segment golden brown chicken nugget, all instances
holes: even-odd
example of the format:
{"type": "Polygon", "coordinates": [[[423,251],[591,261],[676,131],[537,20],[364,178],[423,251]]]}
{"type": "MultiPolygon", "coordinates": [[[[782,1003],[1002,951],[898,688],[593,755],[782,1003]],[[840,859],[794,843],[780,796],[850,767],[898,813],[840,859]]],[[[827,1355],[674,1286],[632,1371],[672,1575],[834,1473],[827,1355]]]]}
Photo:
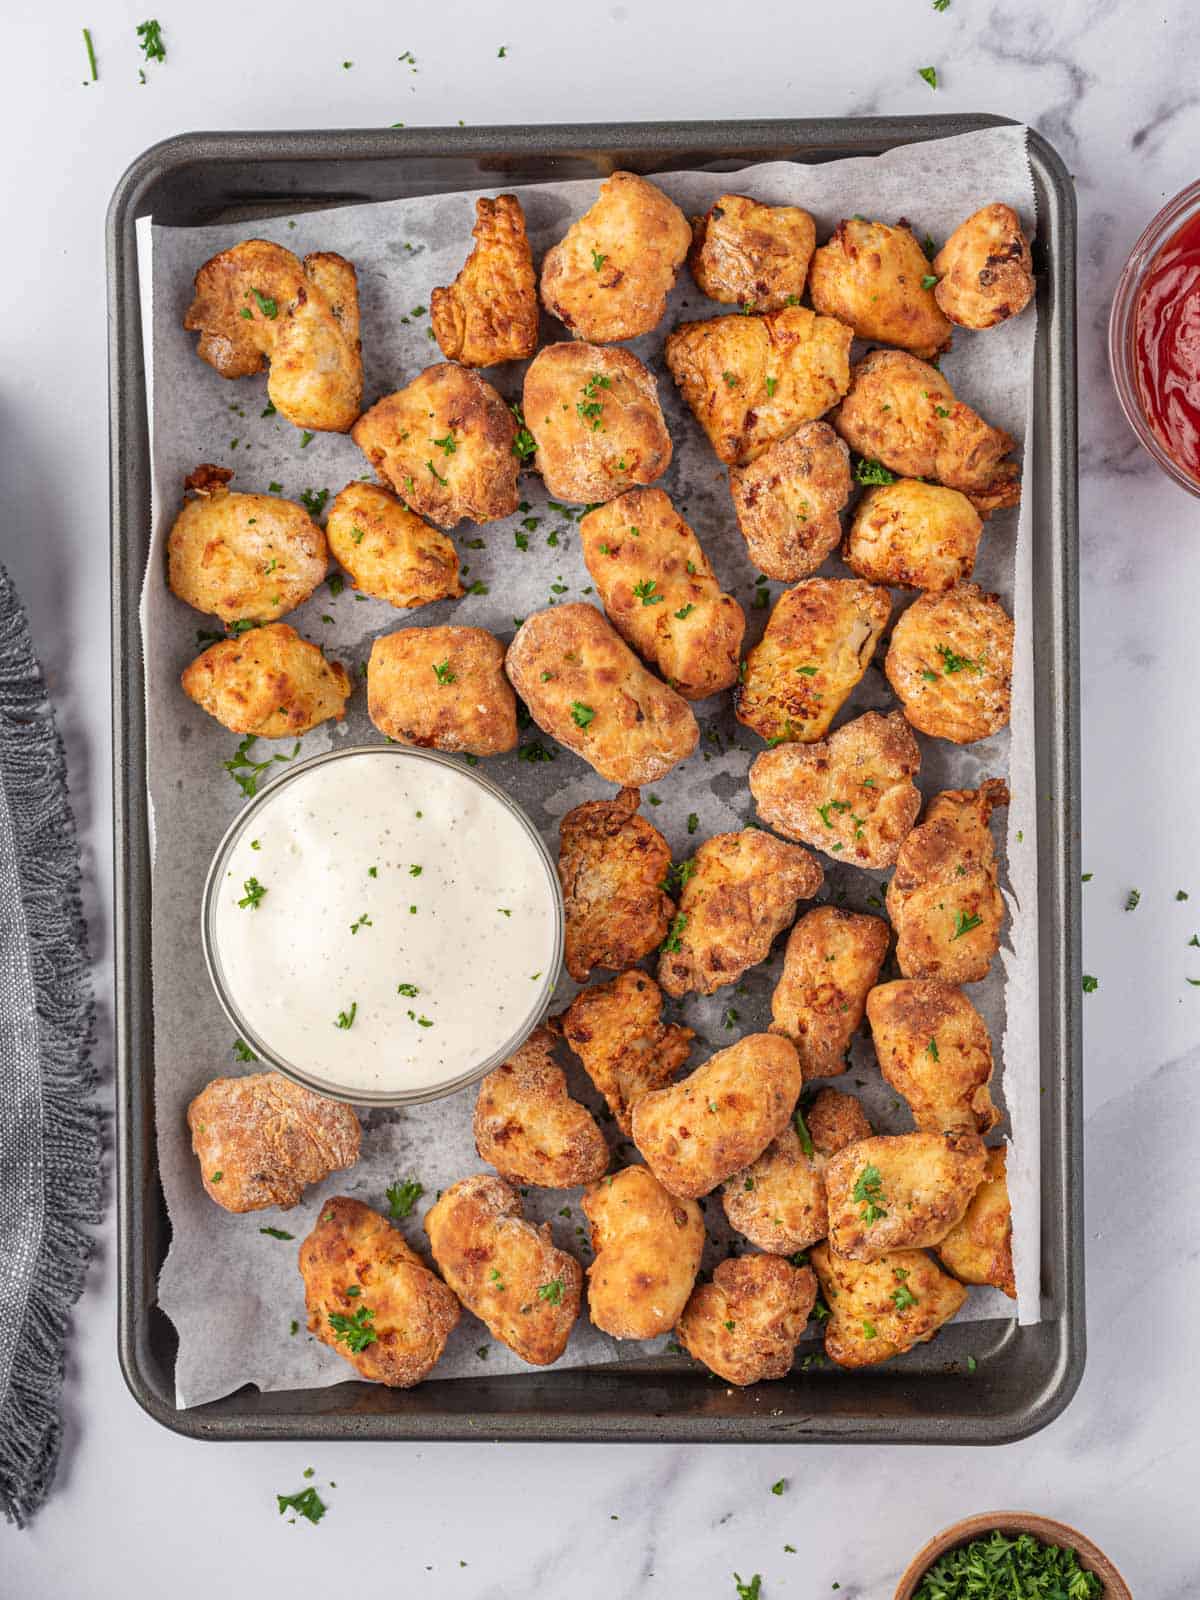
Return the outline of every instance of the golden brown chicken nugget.
{"type": "Polygon", "coordinates": [[[328,661],[318,647],[302,639],[288,624],[279,622],[259,627],[206,648],[180,675],[184,693],[232,732],[268,738],[299,737],[326,720],[342,721],[352,689],[350,678],[341,663],[328,661]]]}
{"type": "Polygon", "coordinates": [[[690,1053],[693,1030],[678,1024],[662,1024],[663,997],[656,981],[641,971],[626,971],[610,982],[589,987],[577,995],[562,1017],[564,1036],[609,1106],[620,1129],[628,1136],[632,1130],[632,1109],[645,1094],[669,1084],[690,1053]]]}
{"type": "Polygon", "coordinates": [[[674,1196],[664,1189],[647,1167],[632,1166],[604,1179],[587,1190],[580,1205],[590,1224],[595,1257],[587,1272],[589,1313],[592,1323],[615,1338],[644,1340],[667,1333],[675,1326],[693,1289],[705,1242],[704,1219],[695,1201],[674,1196]]]}
{"type": "Polygon", "coordinates": [[[606,780],[622,786],[641,786],[660,779],[695,749],[700,731],[688,703],[650,674],[597,608],[581,602],[563,604],[535,614],[523,622],[508,649],[504,667],[539,728],[586,760],[606,780]]]}
{"type": "Polygon", "coordinates": [[[959,583],[939,594],[923,594],[904,612],[895,625],[884,665],[886,676],[903,704],[905,717],[921,732],[961,745],[985,738],[1007,726],[1010,717],[1014,623],[995,594],[985,594],[976,584],[959,583]]]}
{"type": "Polygon", "coordinates": [[[932,1133],[961,1127],[985,1135],[1001,1118],[988,1093],[993,1070],[992,1047],[986,1023],[959,987],[933,980],[900,980],[875,987],[867,999],[867,1011],[880,1070],[886,1081],[908,1102],[917,1129],[932,1133]]]}
{"type": "Polygon", "coordinates": [[[983,524],[971,502],[957,490],[904,478],[890,484],[868,489],[857,504],[843,551],[845,562],[861,579],[894,586],[939,591],[971,578],[983,524]]]}
{"type": "Polygon", "coordinates": [[[410,1389],[427,1377],[442,1355],[448,1335],[459,1322],[459,1305],[454,1295],[387,1220],[357,1200],[341,1196],[323,1203],[316,1225],[299,1248],[299,1268],[304,1280],[309,1332],[349,1362],[365,1380],[410,1389]]]}
{"type": "Polygon", "coordinates": [[[811,1101],[805,1100],[797,1126],[802,1122],[810,1137],[819,1166],[849,1145],[872,1136],[873,1130],[859,1101],[849,1094],[824,1086],[816,1092],[811,1101]]]}
{"type": "Polygon", "coordinates": [[[945,1267],[963,1283],[998,1288],[1010,1298],[1017,1298],[1012,1253],[1012,1220],[1006,1173],[1006,1147],[987,1150],[986,1176],[971,1201],[963,1218],[936,1247],[936,1252],[945,1267]]]}
{"type": "Polygon", "coordinates": [[[729,1383],[742,1387],[762,1380],[784,1378],[791,1368],[796,1345],[803,1335],[816,1298],[816,1279],[810,1267],[796,1268],[777,1255],[763,1254],[726,1259],[715,1268],[711,1282],[696,1287],[677,1326],[677,1337],[691,1355],[729,1383]]]}
{"type": "Polygon", "coordinates": [[[737,680],[746,617],[739,603],[722,589],[693,531],[661,489],[634,489],[586,514],[580,524],[583,556],[609,619],[627,642],[687,700],[699,700],[732,686],[737,680]]]}
{"type": "Polygon", "coordinates": [[[298,428],[346,433],[359,414],[363,381],[356,270],[350,262],[333,253],[312,253],[301,261],[289,251],[267,240],[247,240],[209,259],[195,275],[195,297],[184,318],[184,329],[199,332],[198,354],[221,375],[229,379],[256,374],[269,362],[268,395],[276,410],[298,428]]]}
{"type": "Polygon", "coordinates": [[[768,825],[786,838],[810,845],[839,860],[864,868],[881,869],[892,865],[919,812],[921,800],[914,781],[921,765],[918,744],[902,711],[884,715],[871,711],[842,725],[825,740],[805,745],[784,743],[755,757],[748,781],[760,815],[768,825]]]}
{"type": "Polygon", "coordinates": [[[556,1035],[540,1026],[514,1054],[481,1081],[474,1113],[473,1129],[477,1152],[510,1183],[562,1189],[595,1181],[606,1171],[610,1155],[603,1135],[588,1110],[568,1095],[565,1073],[551,1059],[556,1035]]]}
{"type": "Polygon", "coordinates": [[[672,443],[659,403],[655,378],[630,351],[582,343],[559,343],[543,347],[526,371],[522,405],[525,422],[536,444],[535,468],[542,473],[548,492],[559,499],[594,504],[606,502],[636,486],[651,483],[665,472],[671,461],[672,443]]]}
{"type": "Polygon", "coordinates": [[[932,274],[924,250],[904,221],[894,226],[856,217],[842,220],[827,243],[815,251],[809,274],[809,289],[814,309],[848,324],[861,339],[898,346],[926,359],[950,349],[953,329],[934,298],[932,274]]]}
{"type": "Polygon", "coordinates": [[[352,1166],[358,1158],[361,1134],[358,1118],[350,1107],[317,1094],[274,1072],[260,1072],[239,1078],[215,1078],[188,1104],[187,1121],[206,1193],[229,1212],[242,1213],[276,1206],[288,1210],[300,1201],[305,1186],[323,1181],[331,1172],[352,1166]]]}
{"type": "Polygon", "coordinates": [[[988,819],[994,809],[1008,804],[1008,789],[1001,779],[988,779],[976,790],[943,791],[930,801],[924,821],[911,832],[901,848],[886,896],[887,911],[897,935],[896,959],[905,977],[937,978],[947,983],[975,982],[985,977],[998,947],[1005,906],[998,887],[998,867],[988,819]]]}
{"type": "Polygon", "coordinates": [[[736,515],[751,561],[770,578],[791,582],[810,576],[836,548],[841,538],[840,512],[850,493],[849,449],[825,422],[809,422],[785,439],[778,441],[747,466],[729,468],[730,485],[736,515]]]}
{"type": "Polygon", "coordinates": [[[450,626],[404,628],[377,638],[372,645],[367,672],[368,712],[378,731],[401,743],[486,757],[514,749],[517,743],[516,700],[504,674],[504,645],[483,628],[450,626]]]}
{"type": "Polygon", "coordinates": [[[773,744],[793,741],[812,743],[823,738],[839,709],[866,672],[892,608],[888,590],[853,579],[810,578],[781,594],[771,613],[763,637],[746,656],[744,676],[734,692],[736,718],[773,744]]]}
{"type": "Polygon", "coordinates": [[[578,339],[603,343],[634,338],[654,330],[665,312],[667,298],[692,240],[687,217],[659,188],[636,174],[618,170],[602,183],[598,197],[543,259],[540,284],[543,303],[578,339]]]}
{"type": "Polygon", "coordinates": [[[790,1042],[769,1034],[752,1034],[718,1052],[681,1082],[649,1093],[637,1101],[632,1112],[633,1141],[657,1178],[670,1192],[690,1199],[706,1195],[732,1175],[752,1163],[787,1124],[800,1092],[801,1077],[798,1059],[790,1042]]]}
{"type": "Polygon", "coordinates": [[[666,338],[665,360],[687,403],[708,436],[719,459],[728,465],[749,463],[770,446],[826,412],[846,393],[850,382],[849,353],[853,335],[849,327],[833,318],[821,317],[798,305],[760,316],[734,314],[681,324],[666,338]]]}
{"type": "Polygon", "coordinates": [[[614,799],[586,802],[568,812],[561,821],[558,869],[565,905],[565,965],[576,982],[585,983],[593,966],[619,971],[631,967],[662,943],[676,906],[661,887],[671,867],[671,850],[660,832],[637,813],[641,795],[636,788],[623,788],[614,799]]]}
{"type": "Polygon", "coordinates": [[[463,594],[456,551],[448,537],[421,520],[396,496],[384,488],[356,481],[343,488],[330,507],[326,531],[331,552],[350,575],[352,586],[360,592],[405,610],[463,594]]]}
{"type": "Polygon", "coordinates": [[[867,996],[875,983],[890,943],[890,929],[883,919],[823,905],[806,913],[795,925],[788,939],[782,973],[772,996],[772,1031],[790,1038],[798,1051],[805,1080],[844,1073],[847,1053],[854,1033],[862,1022],[867,996]]]}
{"type": "Polygon", "coordinates": [[[523,1219],[519,1195],[502,1179],[479,1173],[457,1182],[443,1192],[423,1220],[435,1261],[456,1297],[488,1326],[489,1330],[527,1363],[544,1367],[563,1354],[581,1305],[583,1273],[574,1257],[554,1245],[549,1223],[538,1226],[523,1219]]]}
{"type": "Polygon", "coordinates": [[[957,1313],[967,1298],[967,1290],[941,1271],[923,1250],[897,1250],[869,1263],[841,1258],[824,1242],[814,1247],[810,1255],[830,1315],[825,1326],[825,1350],[828,1357],[844,1369],[876,1365],[931,1339],[940,1327],[957,1313]]]}
{"type": "Polygon", "coordinates": [[[433,288],[430,298],[430,317],[433,334],[446,358],[472,368],[531,358],[537,346],[539,316],[535,274],[521,206],[515,195],[503,194],[493,199],[482,197],[475,201],[474,247],[452,286],[433,288]]]}
{"type": "Polygon", "coordinates": [[[518,458],[515,452],[517,425],[509,408],[494,389],[476,373],[451,361],[431,366],[401,390],[384,397],[361,416],[350,433],[377,473],[414,511],[447,529],[466,519],[482,524],[508,516],[518,509],[518,458]]]}
{"type": "Polygon", "coordinates": [[[823,1179],[814,1160],[806,1154],[796,1129],[787,1125],[752,1164],[730,1177],[722,1193],[723,1208],[730,1225],[763,1251],[784,1256],[804,1250],[827,1233],[827,1210],[823,1179]]]}
{"type": "Polygon", "coordinates": [[[957,227],[933,260],[931,270],[939,279],[934,295],[938,305],[951,322],[974,329],[987,329],[1021,312],[1032,297],[1035,288],[1030,249],[1016,212],[1000,202],[982,208],[957,227]]]}
{"type": "Polygon", "coordinates": [[[750,311],[768,312],[798,303],[803,293],[816,236],[812,215],[797,206],[767,206],[742,195],[728,194],[721,196],[703,216],[693,217],[689,267],[700,290],[711,299],[724,303],[740,303],[750,311]]]}
{"type": "Polygon", "coordinates": [[[920,1132],[891,1136],[876,1136],[854,1143],[830,1159],[824,1173],[829,1211],[829,1243],[839,1255],[861,1261],[873,1261],[893,1250],[937,1245],[963,1216],[985,1173],[986,1151],[977,1134],[960,1129],[943,1132],[920,1132]]]}
{"type": "Polygon", "coordinates": [[[676,999],[691,991],[707,995],[735,981],[749,968],[766,959],[775,938],[795,917],[798,900],[813,898],[824,880],[821,868],[808,852],[754,827],[714,836],[701,844],[690,864],[692,871],[684,878],[678,908],[660,958],[658,976],[664,991],[676,999]]]}

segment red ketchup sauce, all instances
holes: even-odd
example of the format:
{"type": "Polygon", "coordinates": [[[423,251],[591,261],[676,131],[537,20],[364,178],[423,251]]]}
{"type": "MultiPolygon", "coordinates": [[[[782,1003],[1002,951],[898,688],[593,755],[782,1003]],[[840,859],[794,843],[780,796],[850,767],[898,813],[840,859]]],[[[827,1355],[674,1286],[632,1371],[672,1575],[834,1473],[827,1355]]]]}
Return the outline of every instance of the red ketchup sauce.
{"type": "Polygon", "coordinates": [[[1184,223],[1161,248],[1146,273],[1134,309],[1133,329],[1137,387],[1145,417],[1166,451],[1184,472],[1200,481],[1200,211],[1184,223]]]}

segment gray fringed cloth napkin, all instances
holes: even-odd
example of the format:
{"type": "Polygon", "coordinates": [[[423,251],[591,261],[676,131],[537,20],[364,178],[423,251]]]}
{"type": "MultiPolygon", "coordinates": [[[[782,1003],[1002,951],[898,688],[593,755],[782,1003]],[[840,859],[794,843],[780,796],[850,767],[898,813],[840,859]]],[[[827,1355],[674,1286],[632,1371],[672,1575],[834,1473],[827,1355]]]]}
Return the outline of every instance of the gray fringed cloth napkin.
{"type": "Polygon", "coordinates": [[[93,1241],[83,1226],[101,1221],[101,1112],[93,1100],[95,1069],[91,1059],[92,1006],[78,854],[63,751],[33,648],[24,611],[5,570],[0,566],[0,1506],[20,1526],[43,1502],[54,1478],[63,1436],[60,1406],[68,1315],[82,1288],[93,1241]]]}

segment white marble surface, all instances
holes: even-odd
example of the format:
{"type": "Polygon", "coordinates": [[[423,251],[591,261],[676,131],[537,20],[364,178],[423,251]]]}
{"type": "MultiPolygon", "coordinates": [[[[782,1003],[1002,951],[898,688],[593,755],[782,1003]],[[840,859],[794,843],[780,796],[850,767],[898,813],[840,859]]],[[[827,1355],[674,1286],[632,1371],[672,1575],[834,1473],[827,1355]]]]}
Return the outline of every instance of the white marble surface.
{"type": "Polygon", "coordinates": [[[1123,1567],[1140,1600],[1181,1600],[1200,1591],[1200,1556],[1191,1501],[1200,1406],[1191,1369],[1200,1286],[1191,1216],[1199,1199],[1189,1131],[1200,1099],[1200,959],[1186,941],[1200,926],[1200,857],[1195,830],[1194,593],[1200,584],[1200,506],[1161,478],[1124,429],[1108,382],[1102,336],[1110,293],[1127,249],[1158,204],[1198,174],[1200,51],[1189,4],[956,0],[940,15],[924,0],[842,0],[835,6],[763,0],[748,14],[663,0],[624,5],[441,3],[414,14],[357,1],[253,8],[227,0],[176,0],[159,11],[170,55],[138,86],[134,26],[144,12],[116,0],[8,0],[3,20],[6,249],[1,253],[0,554],[26,597],[67,740],[91,886],[89,902],[102,1008],[110,969],[110,824],[103,212],[119,171],[146,145],[180,129],[997,110],[1037,125],[1059,148],[1079,187],[1083,669],[1085,967],[1101,984],[1085,1002],[1090,1356],[1081,1391],[1062,1419],[1033,1439],[994,1451],[606,1447],[202,1446],[161,1431],[128,1398],[115,1361],[115,1244],[108,1228],[75,1322],[67,1390],[68,1444],[58,1488],[32,1531],[0,1528],[0,1595],[212,1597],[249,1581],[258,1592],[407,1592],[472,1599],[523,1594],[733,1596],[733,1572],[762,1574],[764,1600],[786,1595],[885,1600],[908,1555],[932,1530],[969,1511],[1021,1504],[1082,1524],[1123,1567]],[[295,1489],[312,1463],[332,1509],[317,1529],[276,1516],[273,1492],[295,1489]],[[84,89],[83,22],[96,37],[102,80],[84,89]],[[943,76],[935,96],[915,73],[929,62],[943,76]],[[1132,886],[1143,895],[1136,913],[1121,909],[1132,886]],[[395,60],[406,49],[419,59],[416,75],[395,60]]]}

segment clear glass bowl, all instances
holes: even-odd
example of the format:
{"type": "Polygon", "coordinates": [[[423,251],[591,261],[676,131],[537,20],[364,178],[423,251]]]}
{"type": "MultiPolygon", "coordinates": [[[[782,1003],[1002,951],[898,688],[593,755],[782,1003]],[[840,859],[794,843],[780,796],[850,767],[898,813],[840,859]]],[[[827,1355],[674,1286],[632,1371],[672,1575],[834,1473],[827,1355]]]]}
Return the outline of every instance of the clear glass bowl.
{"type": "Polygon", "coordinates": [[[1195,181],[1169,201],[1146,228],[1134,246],[1118,282],[1111,308],[1108,333],[1109,361],[1117,395],[1128,422],[1142,445],[1166,474],[1194,496],[1200,497],[1200,481],[1172,458],[1146,416],[1139,393],[1134,336],[1135,316],[1138,297],[1147,272],[1166,241],[1200,210],[1200,180],[1195,181]]]}

